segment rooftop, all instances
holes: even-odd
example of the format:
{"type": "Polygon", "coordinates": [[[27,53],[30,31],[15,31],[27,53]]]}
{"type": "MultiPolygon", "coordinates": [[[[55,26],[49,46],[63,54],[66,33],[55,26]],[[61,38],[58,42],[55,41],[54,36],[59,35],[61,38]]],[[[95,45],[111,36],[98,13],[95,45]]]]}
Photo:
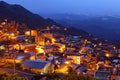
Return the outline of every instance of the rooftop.
{"type": "Polygon", "coordinates": [[[22,65],[24,68],[37,68],[41,69],[45,67],[45,65],[49,62],[45,61],[35,60],[27,60],[23,62],[22,65]]]}

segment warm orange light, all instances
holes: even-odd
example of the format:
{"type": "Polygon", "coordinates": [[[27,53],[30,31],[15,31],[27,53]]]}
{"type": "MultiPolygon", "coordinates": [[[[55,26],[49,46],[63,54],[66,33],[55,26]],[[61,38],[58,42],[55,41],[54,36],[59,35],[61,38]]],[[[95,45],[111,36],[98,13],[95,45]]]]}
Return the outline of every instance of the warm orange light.
{"type": "Polygon", "coordinates": [[[56,41],[53,37],[52,39],[52,43],[55,43],[56,41]]]}
{"type": "Polygon", "coordinates": [[[65,64],[70,64],[70,62],[69,61],[65,61],[65,64]]]}
{"type": "Polygon", "coordinates": [[[35,60],[35,56],[31,56],[30,59],[31,60],[35,60]]]}
{"type": "Polygon", "coordinates": [[[35,49],[37,50],[37,53],[44,53],[44,49],[40,48],[42,47],[37,46],[35,49]]]}
{"type": "Polygon", "coordinates": [[[30,36],[30,31],[26,31],[25,34],[25,35],[30,36]]]}
{"type": "Polygon", "coordinates": [[[11,35],[13,38],[14,34],[14,33],[12,33],[11,35]]]}
{"type": "Polygon", "coordinates": [[[28,53],[28,51],[26,50],[23,51],[26,53],[28,53]]]}
{"type": "Polygon", "coordinates": [[[107,52],[105,56],[107,57],[110,57],[110,54],[108,53],[107,52]]]}
{"type": "Polygon", "coordinates": [[[65,47],[66,46],[62,45],[59,50],[61,51],[59,52],[64,52],[65,48],[65,47]]]}
{"type": "Polygon", "coordinates": [[[39,53],[44,53],[44,50],[40,48],[38,50],[39,53]]]}
{"type": "Polygon", "coordinates": [[[5,22],[0,23],[3,25],[4,25],[7,23],[5,22]]]}
{"type": "Polygon", "coordinates": [[[35,30],[28,30],[30,31],[26,31],[25,34],[25,35],[30,36],[37,36],[37,31],[35,30]]]}
{"type": "Polygon", "coordinates": [[[62,48],[60,48],[60,52],[64,52],[64,49],[62,48]]]}
{"type": "Polygon", "coordinates": [[[57,74],[58,73],[68,74],[68,67],[66,66],[64,66],[56,70],[57,74]]]}

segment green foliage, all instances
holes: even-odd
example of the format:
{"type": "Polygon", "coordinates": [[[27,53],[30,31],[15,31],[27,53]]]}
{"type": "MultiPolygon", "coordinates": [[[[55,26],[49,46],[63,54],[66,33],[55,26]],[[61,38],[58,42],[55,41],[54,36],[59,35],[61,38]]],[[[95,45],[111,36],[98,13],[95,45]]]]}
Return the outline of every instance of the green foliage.
{"type": "Polygon", "coordinates": [[[102,80],[97,78],[96,78],[93,80],[102,80]]]}
{"type": "Polygon", "coordinates": [[[71,68],[70,67],[68,71],[69,73],[62,78],[60,79],[63,80],[93,80],[93,78],[87,75],[81,74],[77,74],[77,72],[71,68]]]}
{"type": "Polygon", "coordinates": [[[21,70],[22,68],[20,63],[16,63],[16,69],[21,70]]]}
{"type": "Polygon", "coordinates": [[[58,74],[54,73],[48,74],[46,80],[94,80],[93,77],[87,75],[81,74],[77,74],[77,72],[71,68],[69,68],[68,73],[68,74],[62,76],[62,74],[58,74]]]}
{"type": "Polygon", "coordinates": [[[0,80],[29,80],[27,78],[23,77],[19,77],[13,74],[4,73],[0,73],[0,80]]]}
{"type": "Polygon", "coordinates": [[[67,74],[69,75],[65,75],[61,80],[93,80],[93,78],[89,76],[81,74],[82,75],[71,74],[73,75],[67,74]]]}
{"type": "Polygon", "coordinates": [[[58,74],[54,73],[51,73],[46,75],[46,80],[59,80],[60,78],[58,74]]]}

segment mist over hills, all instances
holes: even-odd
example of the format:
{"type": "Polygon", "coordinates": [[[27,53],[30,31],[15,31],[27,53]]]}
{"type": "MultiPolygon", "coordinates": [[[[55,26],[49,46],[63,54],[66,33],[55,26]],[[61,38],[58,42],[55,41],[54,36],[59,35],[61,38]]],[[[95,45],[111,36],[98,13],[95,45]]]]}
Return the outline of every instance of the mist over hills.
{"type": "MultiPolygon", "coordinates": [[[[4,19],[8,19],[8,21],[14,20],[15,21],[21,24],[21,23],[25,23],[29,28],[34,29],[43,29],[47,27],[48,26],[56,25],[56,26],[60,27],[60,30],[56,30],[54,31],[58,32],[62,34],[75,35],[80,35],[85,38],[89,40],[95,41],[93,40],[94,36],[90,35],[92,34],[94,35],[99,37],[100,38],[96,41],[99,42],[106,42],[106,40],[105,39],[114,40],[120,40],[119,33],[120,35],[119,29],[120,31],[119,24],[120,20],[119,16],[118,18],[110,16],[105,17],[97,16],[97,17],[93,15],[89,16],[90,15],[77,15],[69,14],[65,15],[67,14],[62,15],[60,14],[50,16],[52,15],[50,15],[43,18],[43,17],[37,14],[35,14],[26,9],[20,5],[16,4],[9,4],[3,1],[0,1],[0,22],[4,20],[4,19]],[[67,28],[67,31],[64,30],[64,28],[67,28]],[[114,26],[117,26],[117,28],[114,28],[114,26]],[[100,39],[103,38],[105,38],[104,39],[100,39]],[[91,34],[89,34],[90,32],[91,34]],[[87,31],[89,32],[86,32],[87,31]]],[[[118,45],[120,42],[118,41],[116,44],[118,45]]]]}
{"type": "Polygon", "coordinates": [[[84,14],[86,15],[82,14],[54,14],[56,15],[52,14],[54,15],[48,15],[44,17],[49,17],[56,21],[57,22],[65,26],[72,27],[70,26],[85,30],[86,31],[98,37],[99,37],[111,40],[120,40],[120,16],[104,15],[100,16],[102,15],[88,15],[84,14]]]}

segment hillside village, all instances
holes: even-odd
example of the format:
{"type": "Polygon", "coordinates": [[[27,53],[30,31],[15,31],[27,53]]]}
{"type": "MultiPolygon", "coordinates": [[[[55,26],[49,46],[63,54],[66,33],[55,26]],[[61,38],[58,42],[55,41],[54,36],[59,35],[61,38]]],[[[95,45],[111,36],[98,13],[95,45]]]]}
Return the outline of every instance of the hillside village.
{"type": "MultiPolygon", "coordinates": [[[[0,23],[0,66],[4,68],[13,68],[15,74],[16,70],[19,70],[35,74],[39,74],[43,75],[49,73],[64,74],[62,75],[69,74],[68,70],[70,68],[75,71],[78,73],[76,74],[81,74],[88,75],[94,78],[104,80],[116,80],[120,79],[120,49],[119,49],[115,46],[107,41],[106,42],[102,42],[98,41],[98,38],[94,37],[90,40],[80,35],[69,35],[64,33],[62,34],[56,31],[61,30],[61,27],[54,25],[41,29],[32,29],[28,28],[25,24],[20,24],[15,21],[10,21],[9,23],[7,19],[4,20],[4,21],[0,23]]],[[[68,28],[63,28],[62,27],[63,31],[67,32],[68,28]]]]}

